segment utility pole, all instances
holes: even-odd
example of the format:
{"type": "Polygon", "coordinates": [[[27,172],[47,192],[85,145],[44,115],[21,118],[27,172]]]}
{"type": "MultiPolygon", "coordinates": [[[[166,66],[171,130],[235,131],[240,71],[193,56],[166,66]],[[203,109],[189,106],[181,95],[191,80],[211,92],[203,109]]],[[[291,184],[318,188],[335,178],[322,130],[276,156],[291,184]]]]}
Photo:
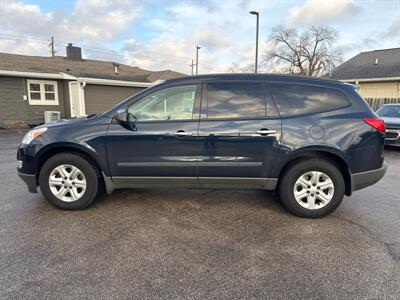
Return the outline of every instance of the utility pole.
{"type": "Polygon", "coordinates": [[[255,73],[257,73],[258,59],[258,48],[259,30],[259,12],[253,11],[251,11],[250,14],[256,15],[256,42],[255,59],[255,73]]]}
{"type": "Polygon", "coordinates": [[[53,56],[54,57],[56,53],[55,47],[54,36],[52,36],[50,42],[48,46],[50,47],[50,52],[51,56],[53,56]]]}
{"type": "Polygon", "coordinates": [[[198,75],[198,63],[199,65],[198,56],[198,52],[200,48],[201,50],[201,47],[200,46],[196,46],[196,75],[198,75]]]}
{"type": "Polygon", "coordinates": [[[191,64],[188,66],[191,67],[191,75],[193,75],[194,67],[195,65],[193,59],[191,60],[191,64]]]}

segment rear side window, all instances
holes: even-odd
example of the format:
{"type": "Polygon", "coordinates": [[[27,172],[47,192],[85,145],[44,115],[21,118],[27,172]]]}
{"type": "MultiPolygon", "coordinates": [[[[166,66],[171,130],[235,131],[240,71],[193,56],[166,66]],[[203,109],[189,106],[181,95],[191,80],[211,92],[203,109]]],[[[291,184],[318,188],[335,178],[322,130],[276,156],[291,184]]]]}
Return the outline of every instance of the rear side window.
{"type": "Polygon", "coordinates": [[[333,89],[322,87],[306,85],[287,84],[275,83],[270,83],[269,86],[278,108],[280,115],[284,117],[328,111],[342,108],[350,104],[349,103],[345,95],[341,92],[333,89]]]}
{"type": "Polygon", "coordinates": [[[221,118],[225,119],[262,117],[266,117],[266,98],[262,84],[252,83],[207,83],[207,111],[208,119],[217,119],[221,118]]]}

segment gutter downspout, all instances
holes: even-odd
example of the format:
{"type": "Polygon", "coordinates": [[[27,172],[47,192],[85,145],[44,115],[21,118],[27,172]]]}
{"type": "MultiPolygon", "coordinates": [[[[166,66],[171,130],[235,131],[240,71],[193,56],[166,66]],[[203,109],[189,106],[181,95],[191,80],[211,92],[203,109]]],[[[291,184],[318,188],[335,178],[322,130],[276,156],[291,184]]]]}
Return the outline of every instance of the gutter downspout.
{"type": "Polygon", "coordinates": [[[78,77],[77,84],[78,82],[79,91],[78,96],[80,108],[80,116],[86,116],[86,112],[85,97],[84,89],[86,86],[86,82],[84,81],[80,81],[80,80],[78,77]]]}
{"type": "Polygon", "coordinates": [[[358,91],[360,91],[360,87],[358,79],[355,83],[356,86],[358,91]]]}

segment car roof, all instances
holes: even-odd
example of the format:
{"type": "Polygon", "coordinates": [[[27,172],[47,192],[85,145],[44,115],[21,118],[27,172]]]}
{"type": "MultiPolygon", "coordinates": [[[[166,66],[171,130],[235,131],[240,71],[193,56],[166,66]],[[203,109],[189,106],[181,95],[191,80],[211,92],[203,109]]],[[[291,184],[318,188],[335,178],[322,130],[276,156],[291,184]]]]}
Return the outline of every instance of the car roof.
{"type": "Polygon", "coordinates": [[[169,84],[191,82],[216,81],[272,81],[287,82],[294,83],[292,82],[315,84],[328,85],[332,86],[336,85],[341,86],[355,86],[350,84],[328,78],[306,76],[292,75],[279,74],[265,73],[260,74],[248,73],[222,73],[218,74],[207,74],[203,75],[187,76],[179,78],[166,80],[164,83],[169,84]]]}

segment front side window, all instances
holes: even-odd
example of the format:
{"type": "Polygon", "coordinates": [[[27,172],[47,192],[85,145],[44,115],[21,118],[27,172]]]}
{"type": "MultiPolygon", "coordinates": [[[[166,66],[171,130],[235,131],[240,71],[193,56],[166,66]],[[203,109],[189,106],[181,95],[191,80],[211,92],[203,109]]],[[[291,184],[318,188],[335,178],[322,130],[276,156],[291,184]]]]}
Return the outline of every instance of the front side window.
{"type": "Polygon", "coordinates": [[[57,82],[53,81],[29,80],[27,81],[28,89],[28,97],[30,105],[59,105],[58,99],[57,86],[57,82]]]}
{"type": "Polygon", "coordinates": [[[207,83],[207,119],[217,119],[221,118],[228,119],[262,117],[266,117],[266,97],[262,85],[257,83],[207,83]]]}
{"type": "Polygon", "coordinates": [[[171,120],[189,120],[193,118],[193,110],[196,94],[196,85],[187,85],[189,86],[184,86],[168,88],[151,94],[145,97],[138,102],[132,105],[128,109],[128,114],[139,121],[148,121],[171,120]]]}
{"type": "Polygon", "coordinates": [[[291,116],[328,111],[345,107],[349,105],[349,102],[343,93],[337,90],[323,87],[307,85],[303,85],[280,83],[270,83],[269,86],[273,96],[275,99],[279,112],[281,116],[291,116]]]}

